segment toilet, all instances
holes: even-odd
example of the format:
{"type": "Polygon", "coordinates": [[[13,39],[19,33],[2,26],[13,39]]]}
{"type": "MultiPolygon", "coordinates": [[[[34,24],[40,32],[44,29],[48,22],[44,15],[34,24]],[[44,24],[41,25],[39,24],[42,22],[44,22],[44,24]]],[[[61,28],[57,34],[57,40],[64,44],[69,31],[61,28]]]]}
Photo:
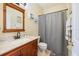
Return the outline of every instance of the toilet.
{"type": "Polygon", "coordinates": [[[45,52],[47,49],[47,44],[43,42],[39,42],[41,43],[38,43],[38,46],[40,50],[41,51],[45,52]]]}
{"type": "Polygon", "coordinates": [[[38,56],[50,56],[51,52],[51,51],[47,49],[47,43],[43,42],[40,42],[40,37],[39,35],[38,42],[38,56]]]}
{"type": "Polygon", "coordinates": [[[40,43],[40,38],[39,36],[38,43],[38,47],[40,51],[46,51],[47,49],[47,43],[41,42],[40,43]]]}

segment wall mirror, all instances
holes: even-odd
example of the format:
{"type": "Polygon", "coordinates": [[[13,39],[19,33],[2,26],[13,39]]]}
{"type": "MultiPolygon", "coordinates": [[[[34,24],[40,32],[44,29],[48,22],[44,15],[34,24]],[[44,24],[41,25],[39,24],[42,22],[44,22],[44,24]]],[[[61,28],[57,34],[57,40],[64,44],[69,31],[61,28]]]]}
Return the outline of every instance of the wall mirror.
{"type": "Polygon", "coordinates": [[[16,5],[12,3],[4,3],[3,6],[3,32],[15,32],[24,31],[24,16],[25,10],[16,5]]]}

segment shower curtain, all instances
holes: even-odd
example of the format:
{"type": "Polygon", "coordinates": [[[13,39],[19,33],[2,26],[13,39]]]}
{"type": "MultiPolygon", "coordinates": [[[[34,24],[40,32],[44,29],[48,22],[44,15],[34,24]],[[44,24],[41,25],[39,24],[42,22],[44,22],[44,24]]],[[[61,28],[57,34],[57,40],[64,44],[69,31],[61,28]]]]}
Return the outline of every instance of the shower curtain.
{"type": "Polygon", "coordinates": [[[67,55],[66,45],[65,34],[65,29],[66,25],[65,27],[66,17],[66,12],[64,11],[59,11],[61,12],[48,13],[49,14],[40,15],[39,18],[39,34],[41,38],[41,42],[43,42],[47,43],[48,47],[48,49],[50,49],[52,53],[50,54],[53,55],[53,52],[56,53],[57,56],[66,55],[67,55]]]}

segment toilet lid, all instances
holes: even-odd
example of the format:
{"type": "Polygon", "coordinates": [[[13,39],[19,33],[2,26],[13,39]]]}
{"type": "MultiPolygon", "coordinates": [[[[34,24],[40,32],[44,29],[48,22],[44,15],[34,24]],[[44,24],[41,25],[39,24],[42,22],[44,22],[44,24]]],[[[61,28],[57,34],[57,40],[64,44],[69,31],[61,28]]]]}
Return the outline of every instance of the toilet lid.
{"type": "Polygon", "coordinates": [[[41,42],[37,45],[42,46],[47,46],[47,44],[43,42],[41,42]]]}

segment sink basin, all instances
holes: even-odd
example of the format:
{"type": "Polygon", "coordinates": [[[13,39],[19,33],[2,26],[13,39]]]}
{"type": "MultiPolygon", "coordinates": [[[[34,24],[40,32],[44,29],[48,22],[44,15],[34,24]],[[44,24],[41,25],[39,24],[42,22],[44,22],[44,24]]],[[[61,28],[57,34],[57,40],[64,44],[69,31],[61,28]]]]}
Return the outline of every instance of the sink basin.
{"type": "Polygon", "coordinates": [[[0,39],[0,42],[10,42],[16,40],[14,38],[10,37],[8,38],[6,38],[0,39]]]}
{"type": "Polygon", "coordinates": [[[17,41],[18,42],[22,40],[23,41],[29,41],[29,39],[32,39],[36,37],[34,36],[25,36],[18,39],[14,39],[13,37],[11,37],[4,39],[0,39],[0,44],[7,43],[5,44],[15,42],[17,41]]]}

